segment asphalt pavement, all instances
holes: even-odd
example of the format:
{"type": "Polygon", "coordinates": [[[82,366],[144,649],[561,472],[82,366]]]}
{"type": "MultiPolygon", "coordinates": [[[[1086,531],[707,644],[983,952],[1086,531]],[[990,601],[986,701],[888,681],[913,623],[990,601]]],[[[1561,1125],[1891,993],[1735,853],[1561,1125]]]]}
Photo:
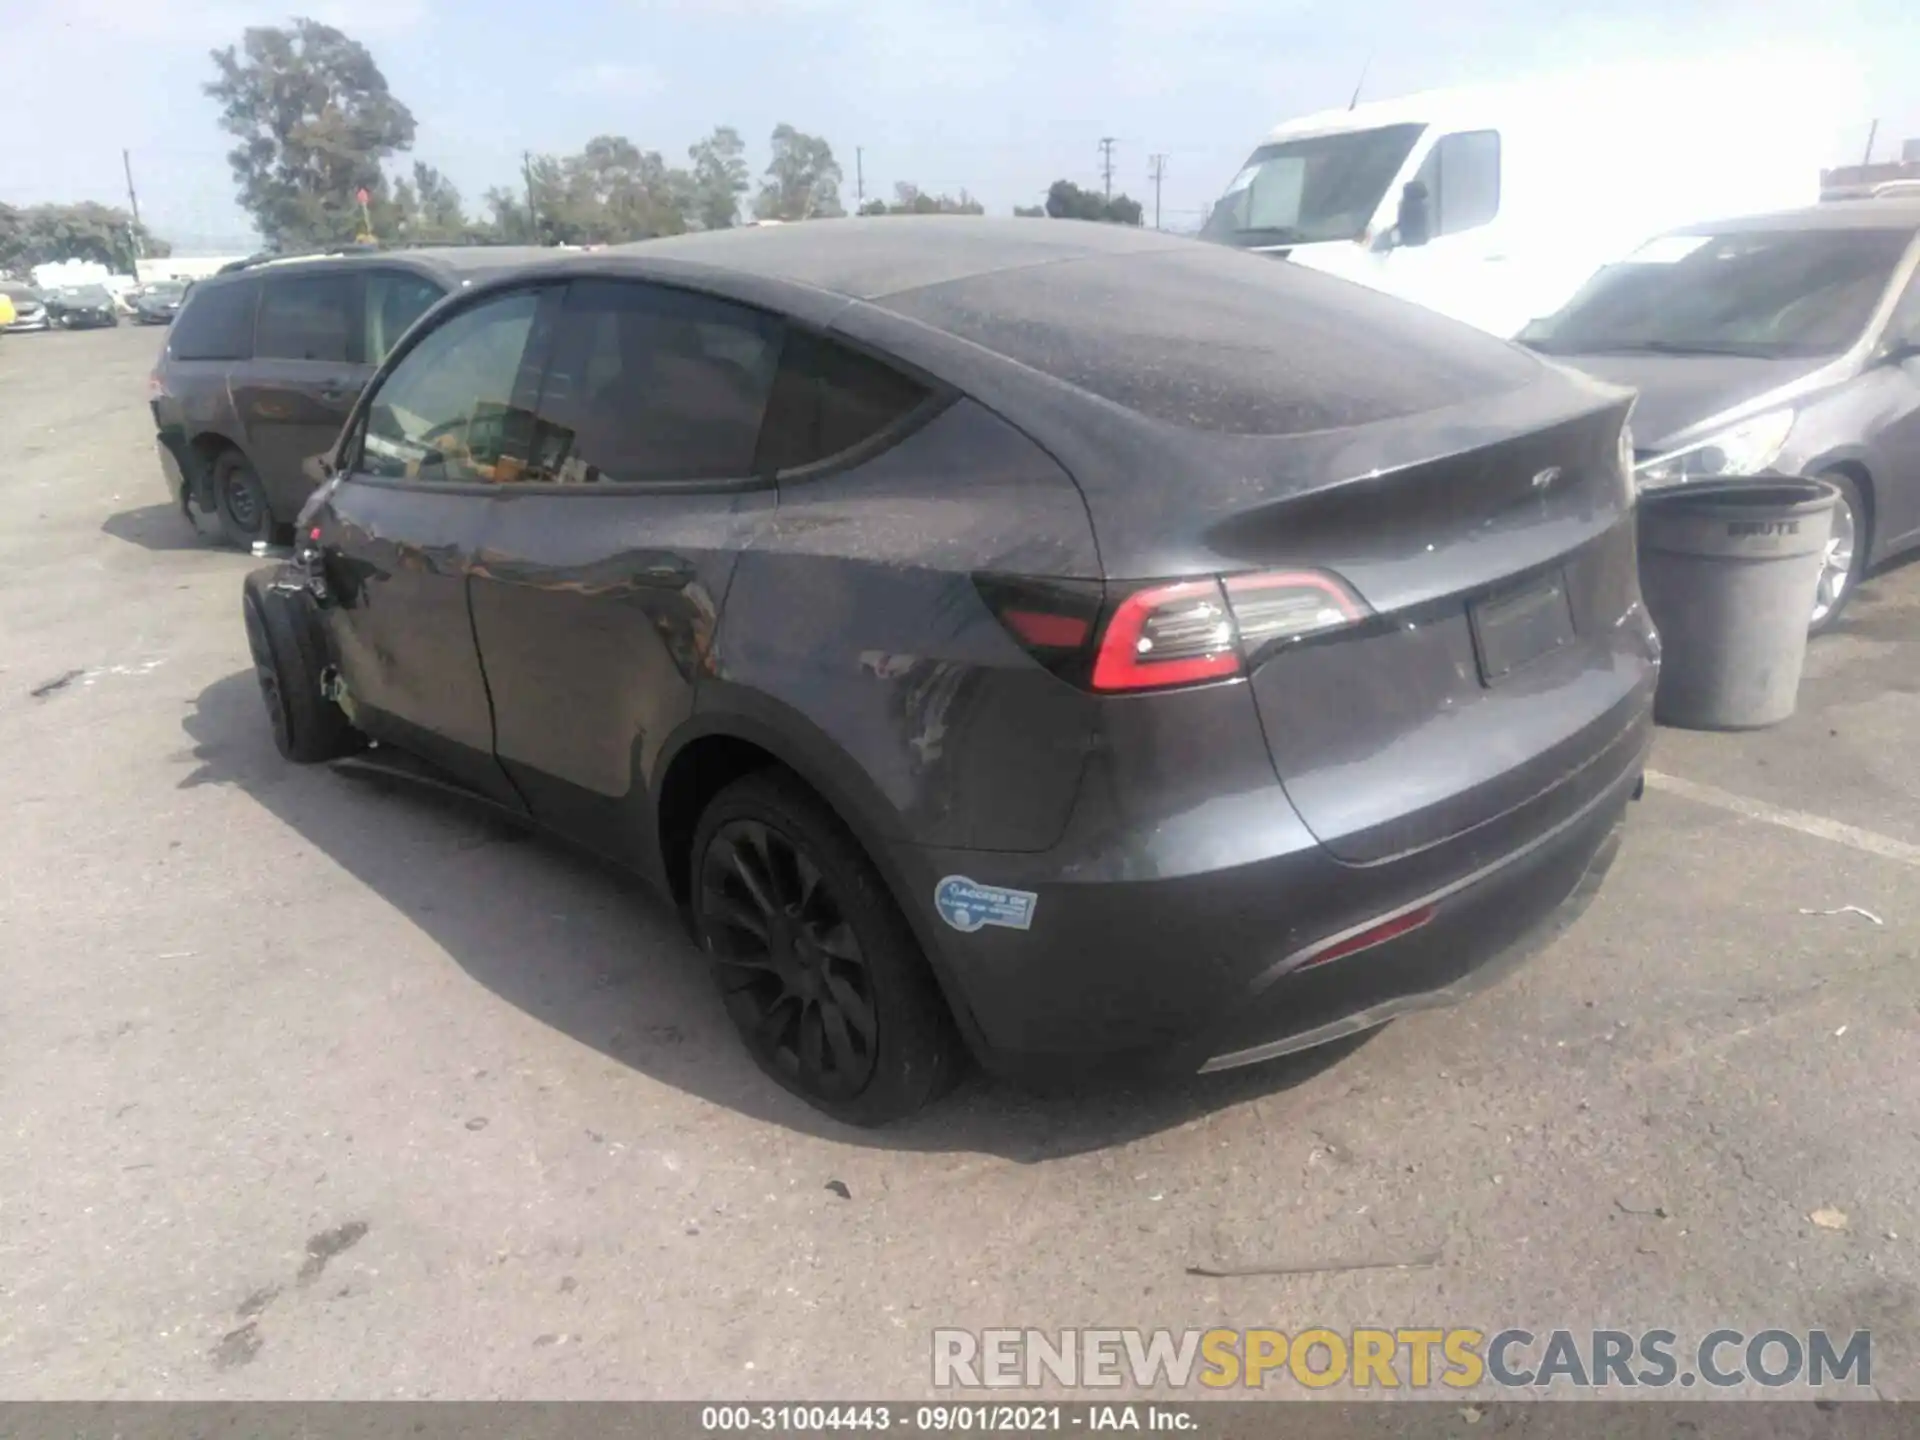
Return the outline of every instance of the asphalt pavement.
{"type": "Polygon", "coordinates": [[[249,671],[238,597],[251,557],[209,546],[166,503],[144,391],[161,332],[131,328],[0,338],[0,1028],[0,1398],[557,1398],[918,1396],[930,1392],[933,1327],[1447,1326],[1873,1330],[1873,1391],[1920,1399],[1920,651],[1920,564],[1874,578],[1837,634],[1815,642],[1795,719],[1746,736],[1661,732],[1654,776],[1609,883],[1576,928],[1509,983],[1458,1008],[1408,1019],[1333,1053],[1131,1093],[1031,1096],[979,1079],[915,1122],[873,1133],[837,1128],[770,1086],[744,1056],[675,917],[626,879],[430,796],[279,761],[249,671]],[[1337,1267],[1382,1261],[1411,1267],[1208,1279],[1188,1267],[1337,1267]]]}

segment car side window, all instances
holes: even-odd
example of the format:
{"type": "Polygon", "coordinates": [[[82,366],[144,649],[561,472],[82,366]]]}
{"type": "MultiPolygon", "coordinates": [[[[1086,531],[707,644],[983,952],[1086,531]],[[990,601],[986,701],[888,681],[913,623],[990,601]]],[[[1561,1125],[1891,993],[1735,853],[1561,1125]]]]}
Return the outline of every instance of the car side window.
{"type": "Polygon", "coordinates": [[[251,354],[256,302],[261,288],[256,280],[250,278],[192,287],[168,335],[168,352],[179,361],[245,359],[251,354]]]}
{"type": "Polygon", "coordinates": [[[854,449],[916,410],[931,394],[924,385],[881,361],[809,332],[791,329],[786,340],[755,459],[755,473],[770,474],[820,463],[854,449]]]}
{"type": "Polygon", "coordinates": [[[582,280],[570,285],[540,399],[538,436],[528,479],[564,484],[743,479],[753,474],[754,453],[777,364],[784,322],[762,311],[712,297],[638,281],[582,280]]]}
{"type": "Polygon", "coordinates": [[[254,357],[343,363],[354,359],[356,281],[351,274],[334,274],[269,276],[266,280],[255,327],[254,357]]]}
{"type": "Polygon", "coordinates": [[[377,365],[383,361],[414,322],[444,296],[443,288],[429,279],[406,271],[374,270],[367,275],[365,309],[366,362],[377,365]]]}
{"type": "Polygon", "coordinates": [[[442,483],[482,483],[517,477],[533,419],[515,392],[543,298],[539,290],[522,290],[487,299],[450,317],[421,338],[388,372],[368,401],[356,472],[377,478],[442,483]]]}
{"type": "Polygon", "coordinates": [[[1497,130],[1452,133],[1438,140],[1415,178],[1425,184],[1431,207],[1431,234],[1436,236],[1467,231],[1489,223],[1498,215],[1501,190],[1501,144],[1497,130]]]}

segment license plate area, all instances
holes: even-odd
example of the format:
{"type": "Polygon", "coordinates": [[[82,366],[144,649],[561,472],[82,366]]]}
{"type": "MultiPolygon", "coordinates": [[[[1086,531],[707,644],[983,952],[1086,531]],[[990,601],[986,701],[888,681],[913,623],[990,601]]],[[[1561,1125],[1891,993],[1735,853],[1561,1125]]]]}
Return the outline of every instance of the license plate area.
{"type": "Polygon", "coordinates": [[[1574,639],[1573,618],[1564,570],[1558,569],[1469,602],[1468,614],[1481,680],[1489,687],[1500,683],[1522,668],[1569,645],[1574,639]]]}

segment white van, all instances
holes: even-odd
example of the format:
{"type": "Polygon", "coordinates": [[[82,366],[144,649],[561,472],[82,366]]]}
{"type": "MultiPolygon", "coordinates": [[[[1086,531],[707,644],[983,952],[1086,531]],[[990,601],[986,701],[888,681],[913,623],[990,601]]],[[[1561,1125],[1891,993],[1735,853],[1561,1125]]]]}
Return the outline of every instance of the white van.
{"type": "Polygon", "coordinates": [[[1819,199],[1820,168],[1857,143],[1847,64],[1805,55],[1626,65],[1485,88],[1437,91],[1311,115],[1280,125],[1255,149],[1212,212],[1202,235],[1229,245],[1269,252],[1403,296],[1505,337],[1558,308],[1600,265],[1621,257],[1650,235],[1698,220],[1811,205],[1819,199]]]}

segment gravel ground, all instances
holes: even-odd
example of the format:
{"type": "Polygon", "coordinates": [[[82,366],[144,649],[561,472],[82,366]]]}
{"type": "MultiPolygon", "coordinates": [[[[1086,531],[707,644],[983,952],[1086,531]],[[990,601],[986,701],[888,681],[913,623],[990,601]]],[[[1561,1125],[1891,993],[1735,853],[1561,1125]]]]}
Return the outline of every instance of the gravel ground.
{"type": "Polygon", "coordinates": [[[251,559],[201,542],[165,503],[142,389],[160,334],[130,329],[0,339],[0,412],[15,454],[0,479],[0,1147],[0,1395],[9,1398],[555,1398],[915,1396],[929,1391],[932,1326],[1396,1326],[1873,1329],[1876,1392],[1920,1399],[1920,1011],[1912,978],[1920,913],[1920,564],[1875,579],[1840,632],[1816,643],[1794,721],[1744,737],[1662,732],[1656,775],[1601,899],[1566,938],[1508,984],[1457,1009],[1406,1020],[1340,1052],[1133,1094],[1036,1098],[975,1079],[937,1112],[879,1134],[840,1130],[768,1086],[736,1047],[695,955],[666,911],[622,878],[430,798],[279,762],[249,677],[237,597],[251,559]],[[1211,1261],[1297,1266],[1432,1256],[1426,1268],[1216,1280],[1186,1273],[1211,1261]]]}

